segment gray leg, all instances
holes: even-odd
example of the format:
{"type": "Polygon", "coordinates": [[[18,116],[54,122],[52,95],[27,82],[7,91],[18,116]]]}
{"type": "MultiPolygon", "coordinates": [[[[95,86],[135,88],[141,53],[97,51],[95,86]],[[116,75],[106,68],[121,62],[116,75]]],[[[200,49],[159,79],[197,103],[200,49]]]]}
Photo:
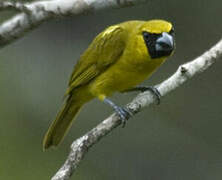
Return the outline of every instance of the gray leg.
{"type": "Polygon", "coordinates": [[[132,112],[131,113],[128,109],[121,107],[120,107],[115,104],[109,99],[105,98],[104,101],[104,102],[112,107],[121,119],[123,126],[124,127],[126,123],[126,122],[129,118],[129,117],[133,115],[132,112]]]}

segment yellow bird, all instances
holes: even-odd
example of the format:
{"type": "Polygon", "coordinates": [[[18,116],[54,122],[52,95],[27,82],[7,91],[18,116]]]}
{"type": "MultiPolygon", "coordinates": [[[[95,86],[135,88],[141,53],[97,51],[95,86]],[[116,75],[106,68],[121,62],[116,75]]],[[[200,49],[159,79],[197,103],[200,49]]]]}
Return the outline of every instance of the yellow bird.
{"type": "Polygon", "coordinates": [[[109,99],[107,97],[112,95],[115,92],[123,92],[135,90],[151,90],[158,96],[160,95],[156,88],[148,87],[135,87],[140,83],[146,79],[171,55],[175,48],[174,33],[174,29],[171,23],[163,20],[151,20],[149,21],[128,21],[115,25],[109,27],[95,37],[95,38],[86,50],[81,56],[79,60],[75,66],[69,82],[69,86],[66,92],[67,99],[55,120],[50,126],[43,140],[43,148],[46,149],[52,146],[57,146],[62,140],[72,124],[74,118],[84,104],[95,98],[99,99],[112,107],[124,122],[128,118],[130,114],[129,110],[118,106],[109,99]]]}

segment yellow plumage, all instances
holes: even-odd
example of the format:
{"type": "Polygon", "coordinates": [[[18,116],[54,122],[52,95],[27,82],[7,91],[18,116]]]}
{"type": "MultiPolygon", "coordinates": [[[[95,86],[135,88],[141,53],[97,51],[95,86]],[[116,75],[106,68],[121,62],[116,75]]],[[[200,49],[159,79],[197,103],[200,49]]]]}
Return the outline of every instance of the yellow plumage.
{"type": "Polygon", "coordinates": [[[103,101],[107,96],[111,96],[115,92],[121,92],[134,87],[146,79],[160,66],[171,53],[157,57],[158,55],[153,48],[152,42],[149,49],[149,40],[145,41],[143,33],[151,33],[153,38],[159,36],[164,32],[169,33],[172,31],[172,26],[169,22],[161,20],[153,20],[151,21],[128,21],[117,25],[111,26],[106,29],[97,36],[82,55],[76,65],[70,79],[68,88],[66,92],[67,100],[62,109],[58,114],[55,121],[51,125],[45,136],[43,143],[44,150],[51,146],[56,146],[61,142],[67,131],[70,127],[73,120],[77,113],[84,104],[96,97],[103,101]]]}

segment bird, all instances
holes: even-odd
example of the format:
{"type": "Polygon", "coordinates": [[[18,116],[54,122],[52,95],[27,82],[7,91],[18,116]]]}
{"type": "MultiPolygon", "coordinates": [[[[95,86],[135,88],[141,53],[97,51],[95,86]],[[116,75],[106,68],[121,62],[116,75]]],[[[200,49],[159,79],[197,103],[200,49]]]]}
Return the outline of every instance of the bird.
{"type": "Polygon", "coordinates": [[[50,147],[59,145],[67,133],[71,126],[73,121],[84,104],[96,98],[112,107],[124,124],[129,116],[132,114],[129,110],[114,103],[109,97],[118,92],[139,91],[152,90],[159,98],[160,94],[156,88],[152,87],[142,87],[137,85],[147,79],[164,63],[166,59],[172,55],[175,49],[175,36],[173,24],[165,20],[158,19],[148,20],[149,21],[133,20],[127,21],[114,25],[108,27],[96,36],[86,50],[82,54],[77,62],[71,75],[65,95],[66,99],[61,109],[58,113],[55,120],[51,124],[43,139],[43,148],[44,150],[50,147]]]}

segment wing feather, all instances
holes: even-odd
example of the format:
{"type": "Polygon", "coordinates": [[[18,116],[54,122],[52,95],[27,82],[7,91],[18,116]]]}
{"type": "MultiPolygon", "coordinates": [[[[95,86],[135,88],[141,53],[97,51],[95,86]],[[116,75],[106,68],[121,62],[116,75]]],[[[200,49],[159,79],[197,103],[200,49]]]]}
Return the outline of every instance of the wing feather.
{"type": "Polygon", "coordinates": [[[69,85],[68,89],[67,90],[66,95],[71,93],[72,91],[78,87],[79,87],[88,83],[99,75],[103,72],[109,67],[117,61],[122,54],[125,48],[125,36],[126,34],[121,26],[115,25],[117,26],[112,26],[108,28],[97,36],[90,45],[80,58],[75,67],[70,78],[69,85]]]}

